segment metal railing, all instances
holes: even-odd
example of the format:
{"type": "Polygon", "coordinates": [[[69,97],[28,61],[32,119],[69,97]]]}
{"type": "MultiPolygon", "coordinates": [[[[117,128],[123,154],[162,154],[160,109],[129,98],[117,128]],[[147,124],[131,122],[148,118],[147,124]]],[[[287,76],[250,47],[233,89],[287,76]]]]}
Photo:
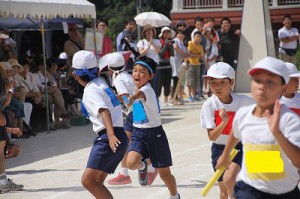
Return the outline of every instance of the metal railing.
{"type": "MultiPolygon", "coordinates": [[[[223,1],[227,1],[227,4],[228,8],[240,7],[244,6],[243,5],[244,0],[182,0],[182,4],[181,4],[183,9],[190,9],[209,8],[223,8],[223,1]]],[[[278,6],[286,5],[290,5],[299,4],[300,2],[300,0],[277,0],[278,4],[278,6]]],[[[274,0],[269,0],[269,5],[272,6],[274,0]]]]}

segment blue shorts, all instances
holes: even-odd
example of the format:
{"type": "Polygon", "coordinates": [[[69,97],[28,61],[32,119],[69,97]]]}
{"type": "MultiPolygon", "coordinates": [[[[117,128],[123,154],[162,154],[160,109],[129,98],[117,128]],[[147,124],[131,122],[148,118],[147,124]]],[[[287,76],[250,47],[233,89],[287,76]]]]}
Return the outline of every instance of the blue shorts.
{"type": "MultiPolygon", "coordinates": [[[[225,147],[225,145],[218,144],[212,143],[211,150],[211,154],[212,164],[214,171],[216,171],[215,167],[217,163],[217,161],[222,154],[225,147]]],[[[236,146],[235,148],[239,151],[237,155],[235,157],[232,162],[234,162],[240,166],[241,167],[242,160],[243,154],[242,145],[240,141],[236,146]]],[[[223,180],[223,178],[224,172],[218,180],[218,182],[224,181],[223,180]]]]}
{"type": "Polygon", "coordinates": [[[272,194],[260,191],[251,186],[247,184],[242,181],[238,181],[235,185],[234,190],[234,197],[237,199],[299,199],[300,197],[300,193],[299,189],[297,185],[295,185],[295,188],[291,191],[286,193],[280,194],[272,194]]]}
{"type": "Polygon", "coordinates": [[[144,129],[134,127],[133,130],[131,138],[131,141],[128,152],[133,151],[137,152],[142,155],[142,157],[146,158],[150,158],[153,167],[158,168],[163,168],[167,167],[172,166],[172,159],[169,144],[165,133],[161,125],[160,127],[146,128],[142,128],[144,129]]]}
{"type": "Polygon", "coordinates": [[[114,154],[109,145],[109,141],[108,136],[105,129],[99,132],[98,135],[99,135],[94,141],[87,164],[87,168],[97,169],[110,174],[114,172],[117,167],[119,163],[122,159],[128,147],[128,142],[129,144],[128,138],[123,128],[121,127],[114,127],[114,131],[115,135],[119,140],[122,143],[117,147],[116,154],[115,152],[114,154]]]}
{"type": "Polygon", "coordinates": [[[132,111],[127,115],[126,120],[124,126],[124,130],[130,132],[134,131],[133,130],[133,113],[132,111]]]}

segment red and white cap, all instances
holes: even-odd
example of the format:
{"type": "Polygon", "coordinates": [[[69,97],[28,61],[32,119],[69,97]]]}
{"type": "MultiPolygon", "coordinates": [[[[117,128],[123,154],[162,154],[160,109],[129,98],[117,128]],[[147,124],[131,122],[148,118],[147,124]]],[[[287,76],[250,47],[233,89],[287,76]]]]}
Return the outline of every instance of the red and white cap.
{"type": "Polygon", "coordinates": [[[233,68],[228,64],[223,62],[218,62],[210,66],[209,70],[207,71],[207,75],[202,76],[205,78],[215,78],[219,79],[226,78],[235,79],[235,72],[233,68]]]}
{"type": "Polygon", "coordinates": [[[264,58],[256,63],[248,72],[251,77],[256,71],[261,70],[265,70],[274,74],[281,76],[284,80],[286,84],[289,82],[289,72],[287,67],[285,63],[281,60],[277,59],[273,57],[268,56],[264,58]]]}

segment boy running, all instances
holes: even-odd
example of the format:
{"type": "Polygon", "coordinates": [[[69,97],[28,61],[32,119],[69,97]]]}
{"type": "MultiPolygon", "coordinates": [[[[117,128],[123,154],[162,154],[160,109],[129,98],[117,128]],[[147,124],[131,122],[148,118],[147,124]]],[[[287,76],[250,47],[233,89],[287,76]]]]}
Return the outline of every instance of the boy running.
{"type": "Polygon", "coordinates": [[[177,199],[181,197],[177,191],[177,189],[175,177],[171,174],[170,167],[172,164],[172,158],[167,138],[162,126],[160,116],[160,109],[157,97],[149,82],[155,75],[156,64],[153,59],[146,57],[140,57],[135,63],[132,74],[134,83],[136,87],[135,94],[129,97],[129,106],[133,106],[133,130],[127,158],[127,167],[132,170],[138,169],[139,173],[139,184],[146,186],[148,181],[147,168],[147,163],[146,158],[150,158],[153,167],[158,168],[159,175],[166,185],[170,193],[170,199],[177,199]]]}
{"type": "Polygon", "coordinates": [[[284,62],[272,57],[266,57],[256,63],[254,67],[249,70],[249,75],[252,75],[251,84],[251,92],[256,104],[239,109],[234,119],[230,136],[227,144],[217,163],[216,169],[222,166],[228,167],[229,154],[233,147],[241,140],[243,144],[243,159],[241,171],[239,175],[241,180],[235,184],[234,195],[236,199],[268,199],[272,198],[281,199],[292,199],[300,198],[300,192],[298,186],[299,176],[296,169],[300,167],[300,121],[298,116],[284,105],[279,104],[279,100],[286,90],[286,85],[289,81],[289,72],[284,62]]]}
{"type": "MultiPolygon", "coordinates": [[[[234,84],[235,72],[233,68],[229,64],[222,62],[218,62],[211,66],[204,77],[209,80],[209,85],[213,95],[203,104],[200,115],[201,125],[203,128],[207,129],[209,140],[213,142],[211,148],[212,165],[214,170],[219,157],[222,153],[227,142],[231,128],[233,118],[236,112],[240,107],[249,105],[254,103],[250,97],[242,95],[238,95],[232,92],[231,89],[234,84]]],[[[220,191],[220,198],[222,199],[233,198],[233,190],[237,176],[239,172],[242,159],[242,146],[240,142],[235,148],[240,151],[238,154],[225,172],[218,180],[220,191]]]]}
{"type": "Polygon", "coordinates": [[[93,125],[93,131],[99,135],[95,140],[87,163],[87,167],[82,177],[82,184],[94,197],[99,199],[102,198],[112,199],[113,197],[109,191],[104,185],[103,183],[108,174],[113,173],[124,155],[128,146],[128,139],[123,128],[123,118],[120,103],[113,92],[101,77],[97,77],[98,73],[97,61],[95,56],[91,52],[82,50],[74,54],[72,65],[74,78],[84,87],[84,91],[82,101],[82,112],[89,118],[93,125]]]}

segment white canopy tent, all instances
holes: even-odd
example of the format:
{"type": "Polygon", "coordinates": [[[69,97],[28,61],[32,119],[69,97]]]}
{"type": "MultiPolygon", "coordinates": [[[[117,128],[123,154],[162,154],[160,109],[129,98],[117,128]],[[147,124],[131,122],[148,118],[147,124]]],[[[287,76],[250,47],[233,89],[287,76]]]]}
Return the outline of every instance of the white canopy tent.
{"type": "MultiPolygon", "coordinates": [[[[89,18],[94,19],[94,24],[96,17],[96,12],[95,5],[85,0],[28,0],[0,0],[0,17],[8,17],[10,16],[18,18],[24,18],[29,16],[38,19],[40,19],[41,23],[41,29],[43,48],[43,53],[45,70],[46,72],[45,40],[44,31],[44,26],[43,19],[58,17],[66,18],[72,16],[78,18],[89,18]]],[[[48,93],[47,84],[45,84],[45,92],[47,107],[48,105],[48,93]]],[[[46,112],[47,122],[47,130],[49,133],[49,120],[48,107],[46,112]]]]}

